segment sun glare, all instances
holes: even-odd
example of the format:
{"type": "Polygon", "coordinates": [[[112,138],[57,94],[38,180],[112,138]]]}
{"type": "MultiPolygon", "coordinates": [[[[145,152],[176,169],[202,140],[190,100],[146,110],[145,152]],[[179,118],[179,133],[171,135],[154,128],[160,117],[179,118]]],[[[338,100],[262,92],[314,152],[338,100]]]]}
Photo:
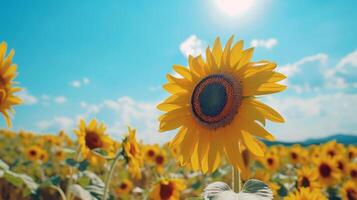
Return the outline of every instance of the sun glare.
{"type": "Polygon", "coordinates": [[[252,8],[256,1],[257,0],[215,0],[215,2],[218,8],[225,14],[232,17],[236,16],[240,16],[245,14],[246,13],[252,8]]]}

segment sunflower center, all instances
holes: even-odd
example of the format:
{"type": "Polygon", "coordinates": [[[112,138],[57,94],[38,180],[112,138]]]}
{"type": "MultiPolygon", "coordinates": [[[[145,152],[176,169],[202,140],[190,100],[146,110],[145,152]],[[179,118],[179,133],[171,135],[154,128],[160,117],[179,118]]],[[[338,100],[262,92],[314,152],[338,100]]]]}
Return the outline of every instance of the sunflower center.
{"type": "Polygon", "coordinates": [[[125,183],[122,183],[120,186],[121,189],[123,190],[127,188],[129,186],[125,183]]]}
{"type": "Polygon", "coordinates": [[[292,154],[291,152],[291,156],[293,160],[297,160],[298,156],[294,151],[292,154]]]}
{"type": "Polygon", "coordinates": [[[307,177],[303,177],[301,183],[302,187],[309,187],[310,186],[310,182],[308,178],[307,177]]]}
{"type": "Polygon", "coordinates": [[[214,129],[226,126],[228,124],[232,121],[238,110],[242,97],[242,91],[240,82],[230,75],[226,74],[214,74],[206,77],[197,84],[193,92],[191,100],[193,114],[198,122],[208,128],[214,129]]]}
{"type": "Polygon", "coordinates": [[[87,132],[85,138],[86,146],[90,149],[92,150],[93,149],[102,147],[103,144],[100,138],[97,133],[91,132],[87,132]]]}
{"type": "Polygon", "coordinates": [[[319,171],[322,177],[326,178],[330,177],[331,171],[331,169],[329,165],[325,164],[321,164],[319,168],[319,171]]]}
{"type": "Polygon", "coordinates": [[[29,152],[31,156],[36,156],[37,154],[38,153],[34,150],[30,150],[30,152],[29,152]]]}
{"type": "Polygon", "coordinates": [[[267,161],[270,166],[274,164],[274,160],[272,158],[268,158],[268,160],[267,161]]]}
{"type": "Polygon", "coordinates": [[[356,178],[357,176],[357,170],[351,170],[350,174],[352,178],[356,178]]]}
{"type": "Polygon", "coordinates": [[[163,164],[164,160],[163,156],[157,156],[156,159],[155,159],[157,164],[159,165],[163,164]]]}
{"type": "Polygon", "coordinates": [[[348,200],[355,200],[357,198],[357,194],[356,190],[352,189],[354,188],[351,188],[347,189],[347,194],[348,200]]]}
{"type": "Polygon", "coordinates": [[[156,153],[152,150],[149,150],[147,153],[147,154],[149,157],[153,157],[155,154],[156,153]]]}
{"type": "Polygon", "coordinates": [[[174,189],[174,187],[172,183],[171,182],[167,184],[160,184],[160,196],[162,200],[166,200],[171,199],[169,198],[173,195],[174,189]]]}
{"type": "Polygon", "coordinates": [[[338,163],[338,167],[342,172],[344,169],[344,165],[342,161],[339,161],[338,163]]]}
{"type": "Polygon", "coordinates": [[[335,156],[335,152],[333,150],[329,150],[331,151],[328,151],[328,156],[329,154],[332,158],[333,157],[335,156]]]}

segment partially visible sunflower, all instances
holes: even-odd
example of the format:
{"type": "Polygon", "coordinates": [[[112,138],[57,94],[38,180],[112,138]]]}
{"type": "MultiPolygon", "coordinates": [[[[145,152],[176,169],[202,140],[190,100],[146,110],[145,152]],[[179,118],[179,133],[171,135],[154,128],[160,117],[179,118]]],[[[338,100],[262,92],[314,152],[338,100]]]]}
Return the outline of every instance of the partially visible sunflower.
{"type": "Polygon", "coordinates": [[[54,153],[55,157],[57,161],[61,161],[65,159],[66,157],[66,152],[61,149],[57,149],[54,153]]]}
{"type": "Polygon", "coordinates": [[[74,131],[78,138],[78,142],[81,154],[85,159],[89,160],[92,164],[96,164],[99,160],[104,161],[105,159],[101,157],[96,153],[92,150],[96,150],[100,149],[105,152],[110,156],[113,156],[114,153],[113,148],[113,142],[110,137],[106,133],[106,128],[104,124],[99,122],[95,119],[91,120],[87,126],[85,122],[82,118],[79,124],[79,129],[74,131]]]}
{"type": "Polygon", "coordinates": [[[294,145],[294,146],[290,148],[289,156],[290,158],[290,162],[293,164],[300,164],[306,161],[306,160],[308,156],[308,152],[299,145],[294,145]]]}
{"type": "Polygon", "coordinates": [[[48,152],[46,150],[42,149],[41,150],[39,155],[39,159],[42,163],[46,163],[48,161],[49,157],[48,152]]]}
{"type": "Polygon", "coordinates": [[[166,153],[162,150],[160,151],[159,151],[155,157],[154,161],[155,159],[155,162],[157,171],[161,173],[164,171],[164,168],[167,161],[167,157],[166,153]]]}
{"type": "Polygon", "coordinates": [[[340,195],[342,199],[343,200],[356,200],[357,198],[357,183],[354,181],[350,180],[343,184],[343,185],[340,189],[340,195]]]}
{"type": "Polygon", "coordinates": [[[341,174],[339,171],[337,164],[331,158],[327,156],[322,156],[318,161],[316,165],[319,176],[319,178],[320,182],[324,184],[324,185],[331,186],[337,183],[339,180],[341,176],[341,174]]]}
{"type": "Polygon", "coordinates": [[[327,143],[322,146],[322,148],[323,154],[324,154],[333,158],[334,157],[338,155],[342,155],[344,152],[344,148],[343,144],[340,144],[335,141],[331,141],[327,143]]]}
{"type": "Polygon", "coordinates": [[[345,156],[343,155],[336,155],[333,159],[341,173],[344,174],[348,174],[348,162],[345,156]]]}
{"type": "Polygon", "coordinates": [[[285,196],[284,200],[327,200],[327,197],[319,190],[313,190],[310,188],[300,188],[300,189],[293,193],[290,193],[286,198],[285,196]]]}
{"type": "Polygon", "coordinates": [[[268,152],[261,160],[262,164],[264,165],[267,170],[268,168],[268,170],[273,172],[278,170],[280,166],[280,160],[277,154],[276,154],[272,152],[268,152]]]}
{"type": "Polygon", "coordinates": [[[176,200],[180,199],[180,194],[186,187],[183,180],[181,179],[166,179],[166,178],[158,181],[154,186],[150,194],[149,199],[152,200],[176,200]]]}
{"type": "Polygon", "coordinates": [[[320,189],[321,189],[321,186],[319,182],[319,175],[316,169],[311,168],[306,166],[304,166],[304,167],[298,170],[297,171],[297,178],[298,176],[297,187],[299,188],[304,187],[302,188],[320,189]]]}
{"type": "Polygon", "coordinates": [[[172,142],[172,146],[180,146],[180,161],[182,165],[190,165],[194,169],[204,172],[212,172],[219,166],[222,155],[226,156],[231,164],[239,170],[242,168],[243,159],[240,153],[244,147],[249,150],[252,154],[260,157],[264,155],[264,151],[257,143],[256,136],[269,140],[275,139],[264,127],[266,120],[277,122],[284,122],[282,116],[272,108],[259,101],[256,96],[282,92],[287,86],[276,83],[286,78],[283,74],[275,72],[276,64],[265,60],[257,62],[250,61],[253,55],[253,47],[243,51],[243,41],[239,41],[231,47],[233,40],[231,36],[223,50],[219,37],[215,42],[212,50],[208,47],[206,51],[206,62],[201,55],[195,57],[189,56],[188,62],[189,68],[177,65],[172,66],[181,77],[180,78],[167,74],[168,83],[162,87],[172,95],[159,105],[158,109],[165,112],[159,119],[160,123],[160,132],[168,131],[179,128],[177,135],[172,142]]]}
{"type": "Polygon", "coordinates": [[[352,161],[356,158],[357,158],[357,147],[353,145],[349,145],[351,146],[348,146],[347,153],[348,158],[351,162],[352,161]]]}
{"type": "Polygon", "coordinates": [[[348,172],[350,176],[353,180],[357,182],[357,163],[351,163],[349,164],[348,165],[348,172]]]}
{"type": "Polygon", "coordinates": [[[133,184],[130,180],[126,179],[125,179],[119,183],[119,184],[115,189],[115,191],[118,196],[125,195],[129,194],[132,190],[133,188],[133,184]]]}
{"type": "Polygon", "coordinates": [[[25,153],[28,160],[35,161],[39,159],[40,155],[40,154],[42,150],[40,147],[36,146],[30,146],[26,151],[25,153]]]}
{"type": "Polygon", "coordinates": [[[146,160],[150,162],[155,162],[155,159],[156,155],[159,151],[159,149],[157,145],[146,145],[144,148],[144,155],[146,160]]]}
{"type": "Polygon", "coordinates": [[[21,90],[21,88],[15,86],[14,79],[17,75],[17,65],[12,63],[12,59],[15,53],[15,51],[11,48],[9,55],[6,57],[7,45],[5,42],[1,42],[0,45],[0,111],[5,119],[7,126],[11,128],[11,119],[10,114],[13,114],[14,112],[13,106],[18,105],[22,103],[22,100],[18,97],[13,94],[21,90]]]}
{"type": "Polygon", "coordinates": [[[124,154],[127,159],[129,172],[137,179],[141,179],[141,167],[143,164],[143,159],[141,150],[138,143],[136,139],[136,130],[131,128],[132,127],[128,127],[128,133],[125,139],[124,138],[123,144],[124,154]]]}

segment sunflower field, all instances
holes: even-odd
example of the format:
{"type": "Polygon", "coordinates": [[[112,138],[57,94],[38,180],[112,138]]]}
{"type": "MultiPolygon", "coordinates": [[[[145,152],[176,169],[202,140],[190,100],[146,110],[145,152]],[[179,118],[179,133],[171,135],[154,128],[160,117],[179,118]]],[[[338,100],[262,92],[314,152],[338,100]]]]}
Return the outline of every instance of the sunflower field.
{"type": "MultiPolygon", "coordinates": [[[[257,200],[279,199],[292,200],[321,200],[328,199],[357,200],[357,147],[352,145],[348,146],[332,141],[318,145],[302,146],[297,144],[292,146],[268,145],[266,141],[275,141],[274,136],[264,128],[267,122],[285,123],[285,119],[275,110],[261,101],[260,97],[283,91],[287,87],[280,82],[287,77],[276,70],[277,64],[266,60],[252,61],[254,48],[244,49],[244,43],[241,39],[235,43],[232,35],[223,47],[219,38],[216,39],[212,48],[207,47],[205,55],[188,56],[188,67],[180,65],[172,66],[178,76],[167,75],[168,82],[162,86],[171,95],[156,106],[162,113],[158,120],[159,132],[173,131],[177,130],[175,137],[164,144],[148,144],[137,139],[135,127],[129,126],[121,139],[117,140],[107,133],[107,125],[96,119],[87,120],[80,119],[76,128],[72,133],[60,131],[54,134],[42,134],[25,131],[15,132],[5,128],[0,131],[0,200],[41,199],[79,200],[136,199],[162,200],[195,199],[220,200],[224,199],[257,200]]],[[[17,74],[17,65],[13,63],[14,49],[7,53],[7,44],[3,41],[0,45],[0,110],[9,128],[11,127],[11,117],[14,113],[14,106],[20,105],[23,101],[15,94],[22,89],[14,80],[17,74]]],[[[152,137],[160,137],[159,133],[152,137]]]]}

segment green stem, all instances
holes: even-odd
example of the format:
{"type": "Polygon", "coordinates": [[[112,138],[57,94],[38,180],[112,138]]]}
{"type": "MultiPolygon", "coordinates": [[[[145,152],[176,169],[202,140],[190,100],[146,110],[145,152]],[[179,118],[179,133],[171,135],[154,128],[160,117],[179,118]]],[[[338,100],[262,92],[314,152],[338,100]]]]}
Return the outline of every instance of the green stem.
{"type": "Polygon", "coordinates": [[[232,188],[234,192],[239,193],[241,191],[242,187],[242,183],[240,173],[236,168],[232,166],[232,188]]]}
{"type": "Polygon", "coordinates": [[[67,200],[66,196],[63,191],[60,187],[54,186],[53,185],[51,186],[50,187],[56,190],[56,192],[57,190],[60,195],[62,200],[67,200]]]}
{"type": "MultiPolygon", "coordinates": [[[[70,175],[68,183],[66,189],[66,198],[67,200],[71,200],[72,197],[69,191],[69,189],[73,182],[73,169],[74,168],[70,167],[69,175],[70,175]]],[[[80,145],[77,145],[77,146],[76,150],[77,148],[75,159],[75,161],[78,161],[80,157],[80,145]]]]}
{"type": "Polygon", "coordinates": [[[107,199],[109,192],[109,188],[110,184],[113,174],[115,167],[117,163],[118,162],[121,155],[121,152],[119,151],[116,156],[112,162],[110,166],[109,172],[107,173],[106,180],[105,184],[103,197],[102,200],[107,200],[107,199]]]}

